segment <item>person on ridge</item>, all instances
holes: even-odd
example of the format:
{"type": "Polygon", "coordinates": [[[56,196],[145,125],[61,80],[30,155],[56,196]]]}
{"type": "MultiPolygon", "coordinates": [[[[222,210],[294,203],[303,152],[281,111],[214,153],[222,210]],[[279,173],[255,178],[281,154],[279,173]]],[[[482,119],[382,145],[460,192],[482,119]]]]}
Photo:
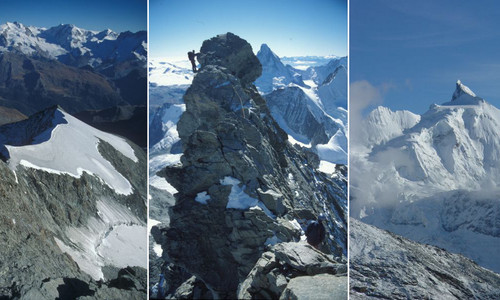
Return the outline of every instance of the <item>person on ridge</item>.
{"type": "Polygon", "coordinates": [[[192,66],[193,73],[196,73],[197,72],[196,61],[195,63],[195,58],[198,54],[195,53],[195,50],[191,51],[193,52],[188,52],[188,57],[191,62],[192,66]]]}
{"type": "Polygon", "coordinates": [[[315,220],[311,221],[307,227],[306,230],[305,235],[306,233],[307,242],[312,246],[318,249],[319,245],[324,241],[325,237],[325,233],[326,231],[322,221],[326,219],[325,215],[324,214],[320,214],[317,219],[317,221],[315,220]]]}

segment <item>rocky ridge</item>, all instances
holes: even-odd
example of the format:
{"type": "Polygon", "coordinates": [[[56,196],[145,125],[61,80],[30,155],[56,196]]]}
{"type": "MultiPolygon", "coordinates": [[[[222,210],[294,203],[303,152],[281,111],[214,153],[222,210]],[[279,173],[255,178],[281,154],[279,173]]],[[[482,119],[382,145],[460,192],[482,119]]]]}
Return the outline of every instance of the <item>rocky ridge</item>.
{"type": "Polygon", "coordinates": [[[238,287],[246,278],[268,246],[281,242],[298,242],[301,236],[301,231],[306,221],[314,218],[320,213],[327,214],[327,240],[322,250],[337,257],[346,256],[346,207],[345,182],[317,171],[319,160],[316,154],[293,147],[287,140],[287,136],[272,117],[264,99],[260,96],[252,82],[260,76],[262,68],[248,43],[231,32],[203,42],[198,60],[202,66],[184,97],[186,108],[177,125],[183,151],[180,164],[163,169],[157,175],[165,177],[178,192],[175,196],[175,205],[169,210],[170,224],[155,235],[155,240],[162,245],[164,259],[183,269],[203,282],[213,296],[223,298],[236,298],[238,287]]]}
{"type": "Polygon", "coordinates": [[[389,232],[350,218],[350,299],[357,299],[498,299],[500,295],[500,275],[477,265],[477,264],[461,255],[450,253],[443,249],[414,242],[389,232]]]}

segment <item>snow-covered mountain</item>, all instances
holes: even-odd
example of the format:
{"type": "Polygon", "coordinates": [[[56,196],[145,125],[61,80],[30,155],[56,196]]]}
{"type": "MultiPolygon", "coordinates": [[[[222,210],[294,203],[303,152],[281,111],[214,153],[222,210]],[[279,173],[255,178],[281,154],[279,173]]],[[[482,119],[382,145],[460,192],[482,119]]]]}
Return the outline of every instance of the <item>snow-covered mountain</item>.
{"type": "Polygon", "coordinates": [[[500,110],[478,97],[458,80],[451,100],[441,105],[434,104],[422,117],[406,112],[392,112],[382,107],[371,113],[365,124],[369,138],[365,141],[367,152],[354,152],[351,161],[351,196],[351,215],[364,221],[420,242],[432,244],[468,256],[484,267],[500,272],[500,258],[496,252],[500,243],[500,218],[496,212],[500,208],[498,182],[500,171],[500,110]]]}
{"type": "Polygon", "coordinates": [[[137,60],[145,63],[147,54],[146,35],[145,31],[134,33],[128,32],[116,33],[108,29],[100,32],[82,29],[70,24],[62,24],[48,29],[31,26],[26,26],[17,22],[12,23],[8,22],[0,26],[0,53],[8,51],[11,52],[19,52],[31,56],[44,57],[58,60],[64,63],[80,67],[86,65],[96,68],[102,65],[109,65],[110,62],[114,63],[121,62],[128,60],[137,60]]]}
{"type": "MultiPolygon", "coordinates": [[[[0,183],[0,190],[5,191],[1,197],[2,217],[10,222],[0,224],[0,231],[9,247],[2,246],[0,252],[9,270],[9,276],[0,276],[0,286],[13,288],[2,288],[0,295],[15,293],[28,298],[35,293],[44,299],[57,292],[55,283],[43,287],[46,282],[61,280],[61,284],[72,278],[95,292],[99,287],[93,285],[96,280],[103,279],[106,287],[116,276],[119,268],[134,267],[146,268],[146,162],[145,153],[138,147],[121,138],[98,130],[80,121],[58,107],[53,107],[30,116],[27,120],[0,126],[0,165],[3,179],[0,183]],[[23,266],[28,259],[30,268],[26,270],[23,266]]],[[[77,294],[74,287],[67,286],[71,294],[77,294]]],[[[134,289],[131,293],[144,295],[145,290],[141,292],[134,289]]],[[[111,294],[106,297],[119,298],[118,294],[111,294]]]]}
{"type": "Polygon", "coordinates": [[[283,64],[292,66],[294,69],[301,70],[306,70],[311,67],[320,66],[328,64],[332,60],[340,57],[333,55],[327,56],[300,56],[284,57],[280,57],[283,64]]]}
{"type": "Polygon", "coordinates": [[[289,66],[285,66],[277,55],[271,51],[271,50],[266,44],[262,44],[260,49],[257,54],[257,57],[262,65],[262,74],[255,82],[256,85],[261,93],[266,94],[271,92],[275,89],[285,87],[293,83],[300,86],[307,87],[303,81],[301,75],[289,66]]]}
{"type": "MultiPolygon", "coordinates": [[[[318,153],[321,159],[333,163],[347,164],[347,159],[347,63],[346,58],[333,58],[324,65],[313,65],[304,70],[296,69],[289,65],[284,66],[279,57],[271,51],[267,45],[263,44],[257,55],[263,67],[262,75],[254,83],[267,100],[273,116],[288,134],[291,142],[309,148],[318,153]]],[[[307,60],[295,60],[301,62],[303,67],[307,60]]]]}
{"type": "Polygon", "coordinates": [[[402,135],[403,131],[414,126],[419,122],[421,117],[409,111],[404,110],[402,111],[391,111],[388,107],[379,106],[368,114],[368,115],[362,122],[360,126],[363,130],[359,132],[359,135],[352,137],[353,143],[358,147],[362,146],[365,147],[372,147],[388,141],[389,140],[402,135]]]}

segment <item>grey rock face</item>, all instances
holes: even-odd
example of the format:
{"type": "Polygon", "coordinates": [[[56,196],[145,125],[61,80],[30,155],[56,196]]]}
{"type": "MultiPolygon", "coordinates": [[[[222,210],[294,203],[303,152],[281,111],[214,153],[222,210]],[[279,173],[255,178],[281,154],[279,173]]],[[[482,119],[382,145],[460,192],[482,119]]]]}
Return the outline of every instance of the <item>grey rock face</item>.
{"type": "Polygon", "coordinates": [[[405,299],[498,299],[500,295],[500,275],[479,266],[475,263],[461,255],[451,253],[439,248],[417,243],[351,218],[350,223],[350,299],[372,299],[376,298],[405,299]]]}
{"type": "MultiPolygon", "coordinates": [[[[106,277],[101,283],[97,282],[81,270],[75,261],[67,254],[63,253],[56,243],[55,238],[70,244],[66,231],[68,227],[85,227],[90,217],[98,217],[97,202],[106,199],[112,199],[121,205],[130,207],[130,211],[141,221],[146,222],[146,208],[145,204],[146,194],[146,155],[139,147],[131,145],[139,161],[134,163],[110,145],[102,141],[97,145],[100,152],[133,186],[134,192],[127,196],[117,194],[97,177],[84,172],[81,177],[77,178],[64,174],[49,173],[41,170],[18,166],[15,175],[4,161],[0,161],[0,243],[0,298],[4,297],[16,299],[43,299],[93,297],[97,299],[126,297],[144,298],[146,291],[146,273],[144,268],[126,269],[128,275],[117,272],[112,276],[106,277]],[[133,281],[132,285],[112,284],[117,280],[133,281]],[[126,293],[122,292],[124,288],[128,289],[126,293]]],[[[28,125],[22,128],[32,132],[41,132],[35,128],[37,123],[32,119],[24,121],[28,125]]],[[[32,117],[39,121],[38,125],[45,129],[42,115],[32,117]]],[[[18,136],[31,137],[27,132],[18,136]]],[[[1,128],[0,132],[5,133],[6,126],[1,128]]]]}
{"type": "Polygon", "coordinates": [[[347,269],[345,260],[336,259],[317,250],[303,242],[278,243],[261,256],[245,280],[240,285],[238,289],[238,299],[277,299],[347,299],[347,269]],[[340,296],[332,298],[332,295],[340,296]]]}
{"type": "MultiPolygon", "coordinates": [[[[327,143],[332,134],[338,130],[338,126],[333,121],[329,121],[324,117],[318,116],[312,111],[308,104],[308,99],[304,92],[299,87],[289,87],[276,90],[265,96],[267,102],[272,114],[276,118],[281,118],[291,130],[297,134],[305,137],[310,140],[312,145],[323,144],[327,143]],[[328,132],[325,127],[328,126],[328,132]]],[[[301,142],[307,143],[306,140],[301,142]]]]}
{"type": "Polygon", "coordinates": [[[309,276],[303,276],[294,278],[289,282],[280,299],[293,300],[303,299],[318,300],[322,299],[326,300],[335,299],[347,299],[347,277],[345,276],[339,277],[327,274],[319,274],[321,275],[309,276]]]}
{"type": "Polygon", "coordinates": [[[290,223],[295,219],[300,222],[306,222],[300,216],[307,215],[313,218],[321,213],[328,215],[326,251],[341,256],[346,251],[346,205],[345,190],[340,182],[335,181],[315,169],[317,158],[314,153],[305,154],[288,143],[286,134],[273,119],[265,102],[251,82],[260,75],[261,67],[247,42],[229,33],[204,42],[199,57],[202,67],[184,97],[186,109],[177,126],[183,149],[181,165],[165,168],[157,174],[164,177],[180,192],[175,195],[177,203],[170,209],[170,228],[162,230],[164,237],[162,246],[171,261],[203,281],[220,298],[234,298],[239,283],[243,281],[271,241],[298,241],[301,231],[290,223]],[[202,193],[210,197],[205,204],[195,200],[202,193]],[[235,202],[243,206],[231,206],[235,202]]]}

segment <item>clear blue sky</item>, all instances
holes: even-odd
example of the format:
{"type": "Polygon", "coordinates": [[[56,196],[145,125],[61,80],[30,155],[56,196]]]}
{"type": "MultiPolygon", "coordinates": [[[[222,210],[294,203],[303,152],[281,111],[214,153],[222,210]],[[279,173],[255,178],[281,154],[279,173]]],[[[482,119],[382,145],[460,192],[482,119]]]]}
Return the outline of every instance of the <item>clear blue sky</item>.
{"type": "Polygon", "coordinates": [[[379,91],[379,104],[395,109],[406,109],[419,114],[424,113],[432,103],[440,104],[450,100],[455,87],[455,83],[458,78],[478,95],[500,109],[500,1],[475,1],[435,0],[408,1],[374,0],[368,1],[350,0],[350,70],[351,88],[354,81],[365,80],[379,91]]]}
{"type": "Polygon", "coordinates": [[[61,24],[72,24],[84,29],[101,31],[109,28],[116,32],[130,31],[134,32],[147,29],[147,0],[0,0],[0,24],[17,21],[25,25],[30,25],[40,27],[52,27],[61,24]]]}
{"type": "Polygon", "coordinates": [[[194,49],[198,51],[205,40],[222,33],[231,32],[247,40],[256,53],[262,43],[266,43],[278,56],[321,55],[336,55],[343,56],[347,54],[347,7],[346,0],[254,0],[240,1],[218,0],[150,0],[150,57],[185,57],[187,52],[194,49]]]}

